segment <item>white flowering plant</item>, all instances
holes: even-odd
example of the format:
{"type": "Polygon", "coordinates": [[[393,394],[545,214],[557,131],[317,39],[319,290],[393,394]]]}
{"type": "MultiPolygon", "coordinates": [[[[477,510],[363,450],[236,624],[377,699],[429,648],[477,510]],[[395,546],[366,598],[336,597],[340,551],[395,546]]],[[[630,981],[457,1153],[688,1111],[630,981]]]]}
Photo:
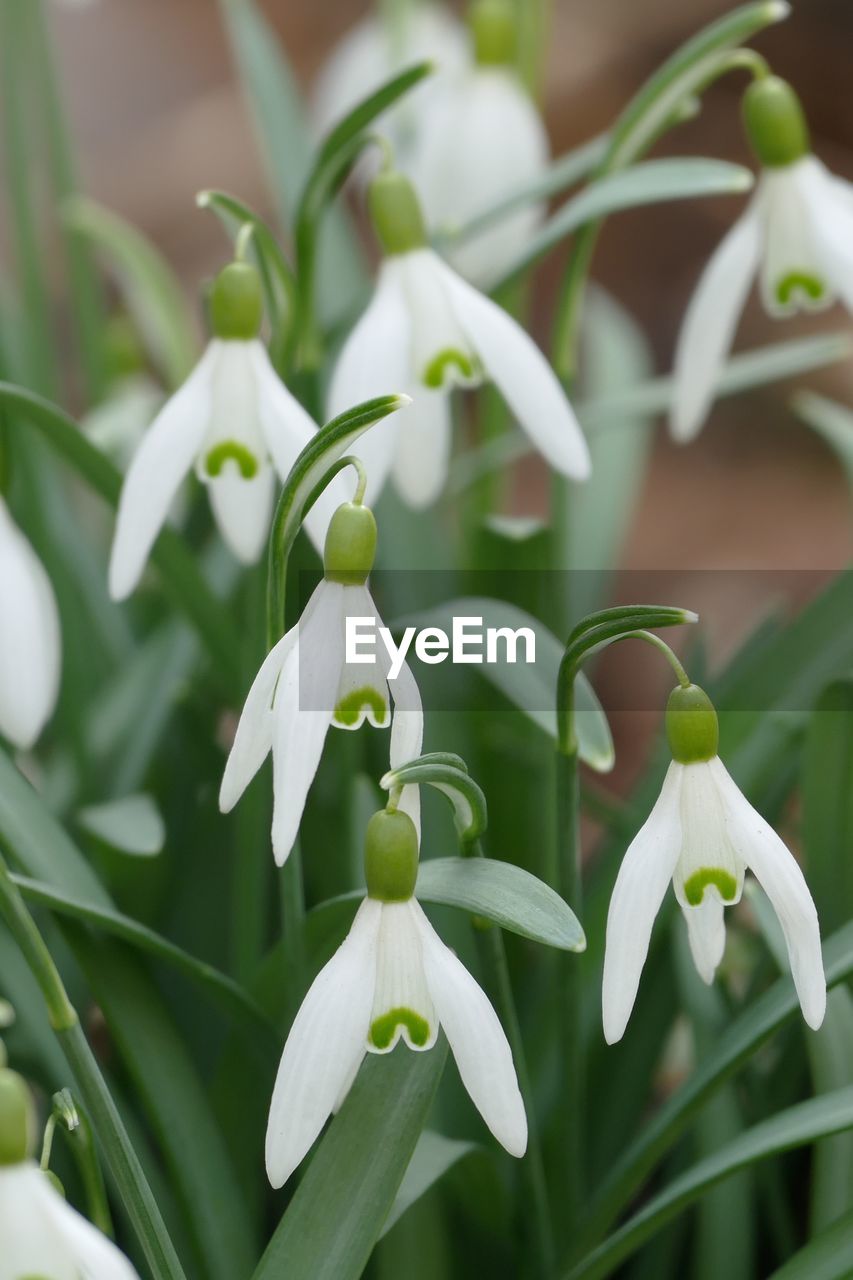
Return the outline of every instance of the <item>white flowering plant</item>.
{"type": "MultiPolygon", "coordinates": [[[[385,0],[342,39],[305,104],[260,0],[221,0],[219,8],[279,214],[250,207],[214,173],[194,216],[216,220],[221,254],[191,300],[160,248],[80,190],[51,29],[101,22],[110,0],[58,14],[42,0],[0,0],[6,231],[10,250],[0,314],[0,1280],[384,1280],[461,1280],[480,1268],[508,1280],[594,1280],[601,1276],[840,1278],[853,1272],[853,577],[827,573],[797,608],[762,616],[731,573],[707,590],[701,574],[620,582],[630,521],[648,473],[654,419],[689,446],[721,397],[807,375],[850,356],[850,334],[827,329],[730,355],[753,281],[770,321],[853,302],[853,202],[850,185],[813,153],[805,103],[750,42],[791,14],[784,0],[747,2],[696,33],[633,91],[606,133],[554,157],[543,109],[542,69],[553,29],[545,0],[471,0],[463,13],[432,0],[385,0]],[[747,195],[749,200],[699,275],[665,377],[652,378],[648,338],[618,299],[590,282],[598,233],[629,208],[747,195]],[[758,171],[722,158],[650,154],[727,78],[741,76],[743,128],[758,171]],[[549,333],[530,283],[545,263],[554,303],[549,333]],[[704,645],[745,610],[739,643],[704,645]],[[631,749],[630,711],[644,712],[642,761],[631,749]]],[[[791,404],[853,474],[853,411],[800,385],[791,404]]],[[[659,501],[655,517],[671,543],[679,539],[688,506],[659,501]]]]}

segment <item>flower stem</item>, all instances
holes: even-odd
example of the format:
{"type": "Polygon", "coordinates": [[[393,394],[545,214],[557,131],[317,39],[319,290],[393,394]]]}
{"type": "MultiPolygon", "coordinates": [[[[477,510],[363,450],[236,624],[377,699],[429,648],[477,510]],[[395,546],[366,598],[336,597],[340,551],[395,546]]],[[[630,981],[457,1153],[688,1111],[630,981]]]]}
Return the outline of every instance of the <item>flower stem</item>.
{"type": "Polygon", "coordinates": [[[106,1158],[155,1280],[185,1280],[184,1273],[141,1165],[80,1024],[49,951],[17,887],[12,881],[6,861],[0,856],[0,912],[42,992],[50,1023],[64,1051],[81,1098],[97,1133],[106,1158]]]}
{"type": "MultiPolygon", "coordinates": [[[[563,990],[561,1003],[560,1044],[564,1075],[564,1095],[558,1119],[559,1129],[557,1148],[563,1163],[556,1185],[563,1196],[565,1236],[571,1234],[579,1219],[584,1197],[584,1135],[585,1091],[583,1039],[583,958],[569,953],[562,957],[558,972],[563,990]]],[[[579,757],[576,749],[566,753],[557,752],[556,804],[559,892],[578,918],[582,917],[583,904],[580,823],[579,757]]]]}
{"type": "MultiPolygon", "coordinates": [[[[511,1049],[521,1094],[523,1099],[529,1127],[528,1148],[521,1166],[533,1229],[538,1274],[545,1280],[553,1274],[555,1254],[554,1237],[539,1129],[535,1111],[526,1054],[511,983],[504,939],[500,928],[491,925],[477,932],[479,946],[491,973],[501,1018],[511,1049]]],[[[465,852],[472,856],[485,857],[481,842],[477,838],[466,845],[465,852]]]]}

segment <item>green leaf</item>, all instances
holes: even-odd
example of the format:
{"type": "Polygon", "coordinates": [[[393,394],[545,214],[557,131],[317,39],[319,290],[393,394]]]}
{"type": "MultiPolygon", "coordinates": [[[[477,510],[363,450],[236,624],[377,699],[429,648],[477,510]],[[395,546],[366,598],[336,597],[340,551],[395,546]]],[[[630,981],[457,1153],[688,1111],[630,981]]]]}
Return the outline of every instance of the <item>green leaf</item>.
{"type": "MultiPolygon", "coordinates": [[[[835,451],[844,468],[849,484],[853,487],[853,412],[846,406],[811,391],[800,391],[793,398],[791,403],[794,411],[805,423],[813,428],[835,451]]],[[[845,354],[850,355],[849,341],[845,354]]]]}
{"type": "Polygon", "coordinates": [[[560,208],[531,239],[517,258],[505,268],[493,289],[503,288],[580,227],[623,210],[664,201],[695,198],[708,195],[748,192],[754,181],[753,175],[743,167],[722,161],[691,157],[647,161],[598,179],[560,208]]]}
{"type": "Polygon", "coordinates": [[[166,837],[165,824],[156,803],[149,794],[137,794],[80,809],[76,815],[77,824],[90,835],[116,851],[138,857],[151,857],[162,853],[166,837]]]}
{"type": "Polygon", "coordinates": [[[853,1209],[851,1209],[828,1229],[810,1241],[779,1269],[773,1272],[769,1280],[838,1280],[853,1274],[853,1209]]]}
{"type": "Polygon", "coordinates": [[[367,1055],[347,1099],[322,1140],[252,1279],[279,1280],[283,1274],[320,1280],[359,1280],[389,1215],[420,1136],[446,1060],[447,1046],[444,1037],[427,1053],[412,1053],[401,1043],[390,1055],[367,1055]]]}
{"type": "MultiPolygon", "coordinates": [[[[227,680],[234,678],[239,647],[236,631],[228,613],[212,593],[200,572],[197,559],[174,530],[167,526],[163,528],[153,548],[151,556],[173,601],[189,618],[204,641],[219,673],[227,680]]],[[[76,422],[59,407],[22,387],[0,381],[0,403],[16,411],[42,431],[53,448],[113,507],[117,506],[123,478],[113,464],[88,441],[76,422]]]]}
{"type": "Polygon", "coordinates": [[[529,872],[514,864],[492,858],[430,858],[420,864],[415,895],[420,900],[459,908],[471,914],[487,917],[506,929],[535,941],[567,951],[582,952],[586,945],[583,929],[571,909],[555,891],[529,872]]]}
{"type": "Polygon", "coordinates": [[[424,1129],[420,1136],[381,1234],[385,1235],[411,1206],[432,1187],[461,1159],[482,1149],[472,1142],[451,1139],[430,1129],[424,1129]]]}
{"type": "Polygon", "coordinates": [[[813,1142],[819,1138],[853,1128],[853,1086],[794,1106],[753,1127],[673,1181],[586,1258],[565,1273],[566,1280],[595,1280],[608,1275],[627,1257],[708,1189],[732,1174],[770,1156],[813,1142]]]}
{"type": "Polygon", "coordinates": [[[440,757],[436,760],[433,756],[421,757],[386,773],[379,783],[387,791],[408,785],[428,785],[437,790],[448,799],[453,808],[456,827],[461,839],[466,842],[474,841],[485,831],[487,824],[487,809],[485,797],[480,787],[469,775],[466,768],[461,768],[443,758],[445,753],[434,753],[440,757]]]}
{"type": "Polygon", "coordinates": [[[106,258],[115,276],[125,303],[141,332],[146,344],[168,385],[174,390],[184,381],[197,358],[195,327],[180,284],[166,261],[155,247],[137,230],[117,215],[87,198],[76,196],[64,205],[64,217],[69,227],[76,233],[87,236],[106,258]]]}
{"type": "MultiPolygon", "coordinates": [[[[436,608],[395,620],[391,629],[397,631],[408,625],[437,626],[449,631],[453,616],[482,617],[484,627],[531,628],[536,636],[536,663],[488,663],[479,667],[479,672],[532,721],[555,740],[557,732],[556,709],[557,680],[563,649],[561,642],[537,618],[509,603],[485,597],[464,597],[446,603],[436,608]]],[[[581,759],[597,772],[606,772],[613,768],[615,756],[612,738],[605,714],[586,676],[581,673],[575,683],[576,717],[581,759]]]]}
{"type": "Polygon", "coordinates": [[[833,930],[853,916],[853,860],[850,855],[853,844],[853,679],[831,682],[818,699],[809,720],[805,741],[802,784],[803,842],[809,882],[824,930],[833,930]]]}
{"type": "Polygon", "coordinates": [[[284,632],[284,603],[287,561],[303,519],[324,487],[346,463],[344,456],[348,450],[365,431],[389,415],[410,403],[409,397],[402,395],[386,395],[355,406],[323,426],[299,454],[286,479],[275,511],[270,538],[268,587],[268,617],[276,634],[269,636],[270,648],[284,632]]]}

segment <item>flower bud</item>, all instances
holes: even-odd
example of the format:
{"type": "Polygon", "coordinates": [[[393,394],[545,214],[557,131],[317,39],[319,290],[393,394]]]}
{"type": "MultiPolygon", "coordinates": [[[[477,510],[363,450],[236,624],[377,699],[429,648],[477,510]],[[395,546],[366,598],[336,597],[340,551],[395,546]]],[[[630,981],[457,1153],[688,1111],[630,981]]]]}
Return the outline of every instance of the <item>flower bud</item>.
{"type": "Polygon", "coordinates": [[[517,41],[517,31],[515,15],[510,0],[476,0],[470,11],[469,22],[472,35],[476,63],[480,66],[505,66],[514,64],[517,41]]]}
{"type": "Polygon", "coordinates": [[[685,687],[677,686],[669,696],[665,715],[667,736],[674,761],[686,764],[708,761],[718,754],[719,729],[717,714],[707,694],[698,685],[690,684],[685,687]]]}
{"type": "Polygon", "coordinates": [[[22,1163],[30,1157],[34,1148],[35,1128],[35,1111],[30,1090],[21,1076],[8,1069],[1,1069],[0,1074],[0,1167],[22,1163]]]}
{"type": "Polygon", "coordinates": [[[380,810],[371,817],[366,830],[364,863],[368,896],[383,902],[399,902],[409,900],[414,894],[418,869],[418,839],[416,829],[410,817],[401,811],[380,810]]]}
{"type": "Polygon", "coordinates": [[[248,341],[258,337],[263,317],[263,298],[261,282],[257,271],[251,264],[244,262],[233,262],[224,268],[216,277],[210,295],[210,314],[213,333],[217,338],[248,341]]]}
{"type": "Polygon", "coordinates": [[[371,219],[384,252],[388,254],[403,254],[422,247],[427,243],[426,229],[419,199],[410,180],[397,170],[387,170],[378,174],[371,184],[368,193],[368,207],[371,219]]]}
{"type": "Polygon", "coordinates": [[[329,524],[324,546],[324,571],[327,580],[345,585],[360,585],[365,582],[373,566],[377,542],[377,526],[372,511],[364,505],[353,503],[344,503],[336,510],[329,524]]]}
{"type": "Polygon", "coordinates": [[[760,163],[767,167],[783,167],[794,163],[810,152],[810,143],[808,127],[799,97],[789,83],[775,75],[753,81],[744,95],[742,105],[744,123],[749,140],[760,163]]]}

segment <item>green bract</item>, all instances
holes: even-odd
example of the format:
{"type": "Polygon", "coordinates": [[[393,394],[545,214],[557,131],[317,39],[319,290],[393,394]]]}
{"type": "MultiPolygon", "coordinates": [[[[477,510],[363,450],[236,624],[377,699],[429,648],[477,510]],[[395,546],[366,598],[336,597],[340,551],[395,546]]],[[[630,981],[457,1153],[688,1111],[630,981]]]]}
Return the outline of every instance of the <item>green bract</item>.
{"type": "Polygon", "coordinates": [[[794,163],[811,151],[808,127],[799,97],[788,82],[776,76],[770,76],[753,82],[744,95],[742,107],[745,127],[751,144],[761,164],[768,167],[783,167],[794,163]]]}
{"type": "Polygon", "coordinates": [[[719,730],[717,714],[709,697],[699,686],[692,684],[685,687],[679,686],[671,692],[666,709],[666,731],[673,759],[682,765],[710,760],[718,754],[719,730]]]}
{"type": "Polygon", "coordinates": [[[324,554],[325,579],[347,585],[359,585],[365,582],[373,566],[377,542],[377,526],[372,511],[361,504],[347,503],[341,505],[335,512],[330,522],[325,541],[324,554]]]}
{"type": "Polygon", "coordinates": [[[384,252],[388,254],[403,254],[422,247],[427,243],[427,234],[420,203],[412,183],[401,173],[395,170],[387,170],[379,174],[371,183],[368,194],[368,205],[370,216],[384,252]]]}
{"type": "Polygon", "coordinates": [[[35,1114],[30,1089],[19,1074],[3,1068],[0,1072],[0,1167],[18,1164],[29,1158],[33,1150],[35,1131],[35,1114]]]}
{"type": "Polygon", "coordinates": [[[418,836],[414,824],[408,815],[399,811],[380,810],[373,815],[368,824],[365,839],[364,864],[368,896],[383,902],[405,902],[413,896],[418,873],[418,836]]]}
{"type": "Polygon", "coordinates": [[[263,317],[263,292],[260,277],[255,267],[245,262],[234,262],[225,267],[216,278],[210,294],[210,314],[212,330],[216,338],[248,341],[258,337],[263,317]]]}
{"type": "Polygon", "coordinates": [[[517,40],[517,26],[512,5],[505,0],[478,0],[472,7],[469,20],[472,34],[476,62],[482,66],[511,65],[515,59],[517,40]]]}

